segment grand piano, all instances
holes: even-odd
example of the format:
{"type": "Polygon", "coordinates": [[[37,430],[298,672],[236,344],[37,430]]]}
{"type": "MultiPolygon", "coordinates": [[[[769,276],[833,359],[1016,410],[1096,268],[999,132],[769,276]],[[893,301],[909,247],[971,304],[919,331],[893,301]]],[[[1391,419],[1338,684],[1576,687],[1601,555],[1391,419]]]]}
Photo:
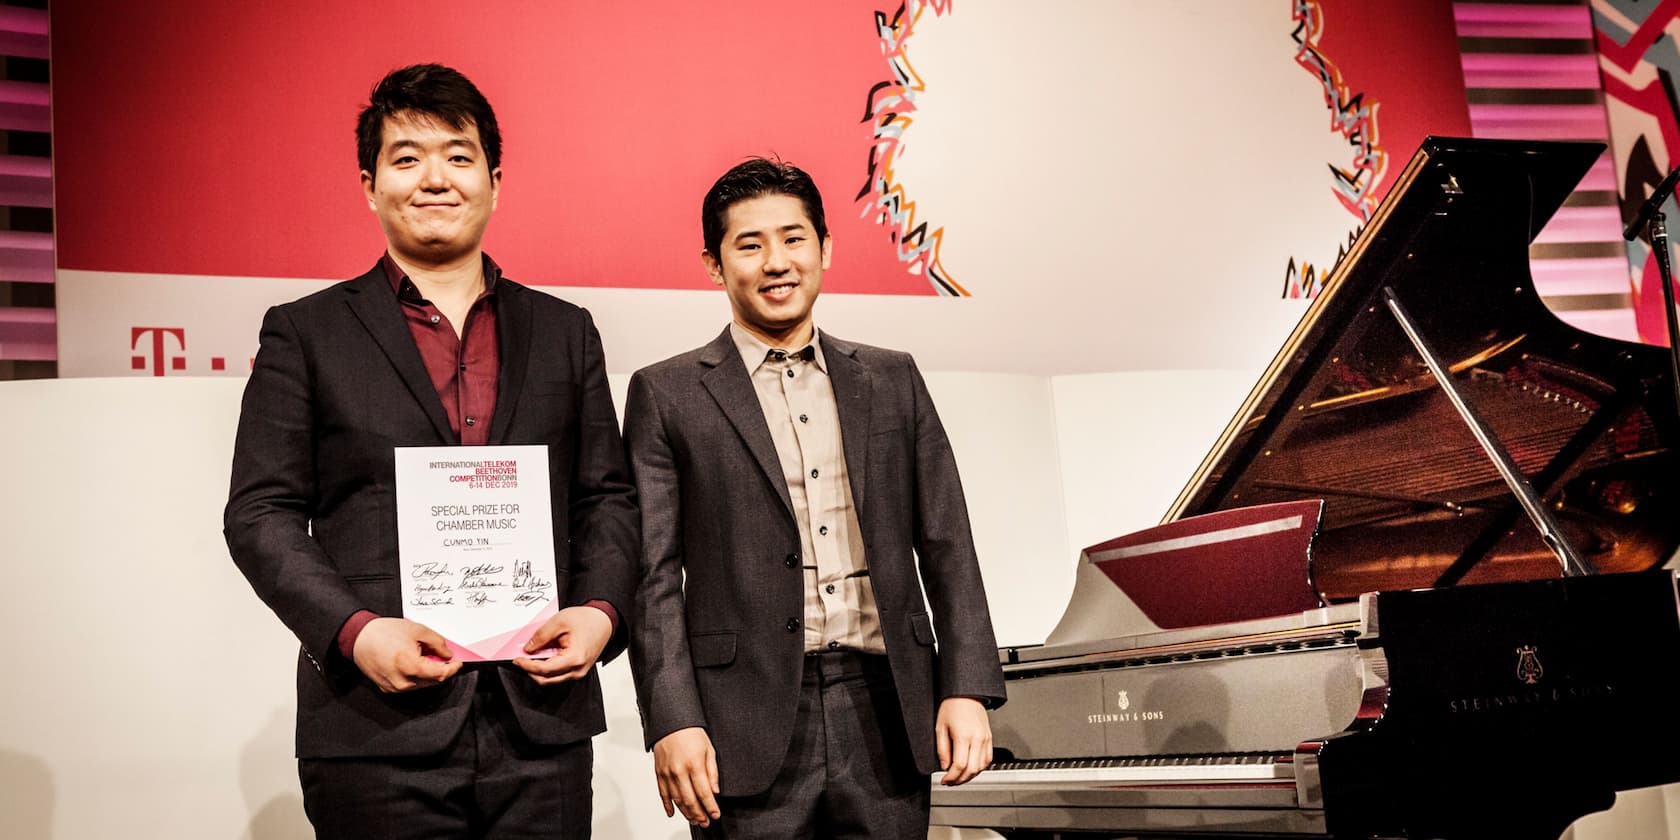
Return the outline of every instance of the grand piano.
{"type": "Polygon", "coordinates": [[[1533,292],[1527,246],[1600,153],[1601,145],[1429,138],[1157,528],[1086,549],[1064,617],[1044,645],[1001,650],[1010,702],[991,713],[997,763],[961,788],[933,787],[933,824],[990,828],[1020,838],[1166,837],[1555,838],[1578,817],[1611,806],[1618,791],[1680,781],[1680,624],[1675,574],[1665,568],[1680,543],[1680,422],[1671,356],[1664,349],[1590,335],[1559,322],[1533,292]]]}

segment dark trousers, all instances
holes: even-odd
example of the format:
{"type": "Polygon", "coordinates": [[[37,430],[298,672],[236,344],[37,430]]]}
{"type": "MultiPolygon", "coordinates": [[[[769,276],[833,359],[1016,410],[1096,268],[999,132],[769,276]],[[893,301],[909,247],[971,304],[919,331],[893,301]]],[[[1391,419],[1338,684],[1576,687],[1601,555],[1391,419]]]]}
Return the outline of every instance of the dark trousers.
{"type": "Polygon", "coordinates": [[[924,840],[928,832],[930,778],[916,771],[886,657],[841,651],[806,656],[800,702],[789,750],[775,781],[765,793],[748,797],[718,797],[721,816],[707,829],[693,828],[693,836],[707,840],[742,840],[804,838],[868,838],[924,840]]]}
{"type": "Polygon", "coordinates": [[[320,839],[369,840],[388,838],[589,838],[592,818],[592,745],[588,740],[558,747],[534,745],[523,736],[495,670],[488,668],[478,675],[475,695],[463,729],[448,749],[436,755],[375,759],[305,759],[298,761],[305,809],[320,839]]]}

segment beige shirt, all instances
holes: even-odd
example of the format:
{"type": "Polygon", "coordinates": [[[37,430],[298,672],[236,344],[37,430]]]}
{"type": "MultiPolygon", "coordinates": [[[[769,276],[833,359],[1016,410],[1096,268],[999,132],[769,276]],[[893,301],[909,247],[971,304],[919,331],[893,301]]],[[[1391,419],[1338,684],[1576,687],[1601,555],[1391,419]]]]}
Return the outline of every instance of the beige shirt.
{"type": "Polygon", "coordinates": [[[806,583],[804,603],[804,645],[806,652],[839,649],[886,653],[877,610],[869,578],[864,546],[848,479],[837,406],[824,355],[814,330],[811,345],[785,354],[785,358],[768,358],[774,349],[732,322],[730,333],[751,378],[780,462],[800,533],[806,583]]]}

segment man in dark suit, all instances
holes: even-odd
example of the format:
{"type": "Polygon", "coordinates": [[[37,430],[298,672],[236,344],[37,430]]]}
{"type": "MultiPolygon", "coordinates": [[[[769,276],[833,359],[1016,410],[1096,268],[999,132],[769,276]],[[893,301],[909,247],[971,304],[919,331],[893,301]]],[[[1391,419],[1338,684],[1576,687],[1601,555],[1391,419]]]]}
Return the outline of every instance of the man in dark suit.
{"type": "Polygon", "coordinates": [[[225,530],[231,555],[260,597],[300,639],[296,746],[306,811],[322,837],[588,837],[591,819],[591,736],[606,728],[594,665],[621,652],[628,636],[617,615],[633,599],[638,524],[598,336],[587,311],[507,279],[480,246],[501,185],[499,129],[489,103],[464,75],[436,64],[394,70],[376,86],[358,124],[358,153],[365,196],[386,234],[386,254],[363,276],[267,312],[237,431],[225,530]],[[393,447],[536,443],[548,446],[559,611],[535,632],[524,651],[558,649],[555,656],[461,666],[439,633],[401,616],[393,447]]]}
{"type": "Polygon", "coordinates": [[[642,572],[630,651],[645,732],[667,814],[680,809],[698,837],[777,838],[808,836],[922,838],[927,832],[930,775],[942,768],[944,784],[963,784],[992,761],[986,706],[1003,702],[1004,687],[956,464],[924,382],[909,355],[842,340],[814,329],[812,309],[833,254],[820,196],[808,174],[782,162],[754,159],[733,168],[715,183],[703,201],[704,264],[730,300],[734,320],[714,342],[634,374],[624,430],[643,511],[642,572]]]}

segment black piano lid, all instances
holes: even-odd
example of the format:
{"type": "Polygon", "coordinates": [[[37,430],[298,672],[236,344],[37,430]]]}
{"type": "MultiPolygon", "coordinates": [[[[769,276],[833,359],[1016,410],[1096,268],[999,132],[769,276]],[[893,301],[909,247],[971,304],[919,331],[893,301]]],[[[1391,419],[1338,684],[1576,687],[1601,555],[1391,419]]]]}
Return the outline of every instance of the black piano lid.
{"type": "Polygon", "coordinates": [[[1382,288],[1391,287],[1472,403],[1540,494],[1576,551],[1605,572],[1648,568],[1665,562],[1680,543],[1680,510],[1673,445],[1680,419],[1673,401],[1665,349],[1591,335],[1560,322],[1534,294],[1527,247],[1604,149],[1601,144],[1428,138],[1162,521],[1243,506],[1309,498],[1326,500],[1324,528],[1314,550],[1314,577],[1327,598],[1348,599],[1366,591],[1559,576],[1557,563],[1380,299],[1382,288]]]}

